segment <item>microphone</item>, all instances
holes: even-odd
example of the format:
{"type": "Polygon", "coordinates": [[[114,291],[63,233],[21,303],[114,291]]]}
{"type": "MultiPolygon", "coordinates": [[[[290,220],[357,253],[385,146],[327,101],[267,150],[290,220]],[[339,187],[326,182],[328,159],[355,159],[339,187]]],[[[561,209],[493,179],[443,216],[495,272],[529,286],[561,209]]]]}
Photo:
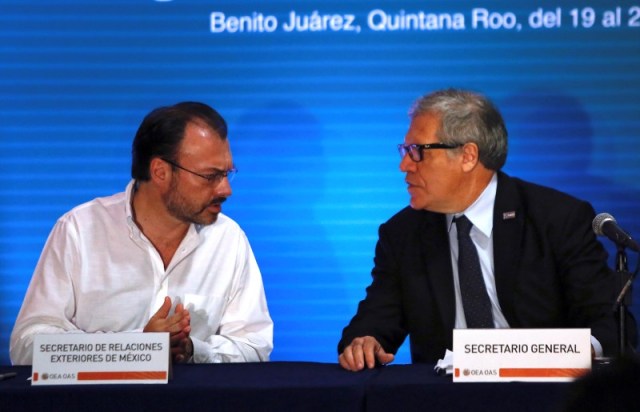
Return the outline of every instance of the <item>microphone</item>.
{"type": "Polygon", "coordinates": [[[600,213],[593,219],[592,226],[596,235],[605,236],[607,237],[620,247],[628,248],[636,252],[640,252],[640,245],[625,231],[619,226],[613,216],[607,213],[600,213]]]}

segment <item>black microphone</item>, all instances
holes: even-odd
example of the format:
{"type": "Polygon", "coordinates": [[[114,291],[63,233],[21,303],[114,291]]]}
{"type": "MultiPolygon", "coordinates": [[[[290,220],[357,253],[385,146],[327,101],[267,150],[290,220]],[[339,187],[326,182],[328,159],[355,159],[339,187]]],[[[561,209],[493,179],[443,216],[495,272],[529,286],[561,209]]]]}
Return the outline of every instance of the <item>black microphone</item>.
{"type": "Polygon", "coordinates": [[[640,245],[625,231],[619,226],[613,216],[607,213],[600,213],[593,219],[592,226],[596,235],[605,236],[614,242],[618,246],[627,248],[640,253],[640,245]]]}

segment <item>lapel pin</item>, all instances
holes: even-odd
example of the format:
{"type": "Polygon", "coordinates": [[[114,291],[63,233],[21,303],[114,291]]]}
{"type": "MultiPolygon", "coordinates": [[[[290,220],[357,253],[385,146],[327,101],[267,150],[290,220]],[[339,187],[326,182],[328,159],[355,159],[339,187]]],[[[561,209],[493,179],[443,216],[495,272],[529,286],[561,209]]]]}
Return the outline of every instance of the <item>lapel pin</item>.
{"type": "Polygon", "coordinates": [[[516,216],[516,212],[514,211],[507,211],[509,212],[504,212],[502,216],[503,218],[503,220],[514,219],[516,216]]]}

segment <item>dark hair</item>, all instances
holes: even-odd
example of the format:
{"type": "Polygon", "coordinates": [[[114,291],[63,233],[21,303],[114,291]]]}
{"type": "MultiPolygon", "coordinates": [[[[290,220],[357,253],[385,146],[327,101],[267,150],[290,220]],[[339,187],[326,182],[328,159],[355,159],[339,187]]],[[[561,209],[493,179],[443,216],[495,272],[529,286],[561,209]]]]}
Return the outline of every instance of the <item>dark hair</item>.
{"type": "Polygon", "coordinates": [[[504,165],[507,157],[507,131],[500,113],[490,100],[480,94],[468,91],[455,89],[447,89],[434,92],[419,99],[410,110],[411,119],[428,112],[440,115],[441,124],[438,133],[438,137],[442,143],[455,145],[473,142],[478,145],[479,153],[479,160],[487,169],[499,171],[504,165]]]}
{"type": "Polygon", "coordinates": [[[161,157],[174,160],[183,137],[187,124],[191,122],[202,122],[215,131],[222,140],[227,140],[227,125],[224,119],[216,110],[205,104],[197,102],[182,102],[171,106],[156,108],[145,117],[138,129],[132,145],[132,161],[131,172],[132,178],[142,182],[150,179],[149,169],[151,160],[155,157],[161,157]]]}

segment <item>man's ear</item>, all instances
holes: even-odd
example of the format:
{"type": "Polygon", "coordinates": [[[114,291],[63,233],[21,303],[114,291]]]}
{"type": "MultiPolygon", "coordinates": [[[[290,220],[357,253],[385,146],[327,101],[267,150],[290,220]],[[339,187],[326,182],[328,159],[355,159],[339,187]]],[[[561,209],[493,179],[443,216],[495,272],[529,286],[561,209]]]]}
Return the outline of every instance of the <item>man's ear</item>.
{"type": "Polygon", "coordinates": [[[169,184],[171,179],[172,169],[171,165],[158,157],[156,157],[151,160],[150,165],[150,177],[152,182],[159,185],[164,186],[169,184]]]}
{"type": "Polygon", "coordinates": [[[469,172],[473,170],[477,166],[479,162],[479,150],[477,144],[473,142],[470,142],[465,144],[462,148],[462,168],[464,172],[469,172]]]}

